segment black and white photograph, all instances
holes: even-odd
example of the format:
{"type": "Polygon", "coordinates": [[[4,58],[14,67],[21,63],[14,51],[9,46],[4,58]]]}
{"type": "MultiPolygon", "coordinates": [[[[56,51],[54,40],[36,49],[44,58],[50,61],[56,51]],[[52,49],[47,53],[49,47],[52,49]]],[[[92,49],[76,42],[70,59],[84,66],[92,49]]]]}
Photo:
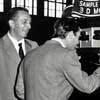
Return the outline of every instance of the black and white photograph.
{"type": "Polygon", "coordinates": [[[96,100],[100,99],[100,0],[0,0],[0,100],[82,100],[96,100]]]}

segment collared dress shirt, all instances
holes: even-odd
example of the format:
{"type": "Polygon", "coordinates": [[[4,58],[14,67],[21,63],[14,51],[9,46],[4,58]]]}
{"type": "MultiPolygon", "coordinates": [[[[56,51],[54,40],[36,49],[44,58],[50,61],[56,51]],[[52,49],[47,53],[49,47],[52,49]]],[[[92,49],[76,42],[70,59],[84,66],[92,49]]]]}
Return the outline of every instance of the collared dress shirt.
{"type": "Polygon", "coordinates": [[[19,43],[22,43],[22,49],[23,47],[24,56],[26,54],[25,45],[25,40],[23,39],[19,41],[18,41],[10,35],[9,31],[8,34],[8,36],[12,42],[18,54],[19,52],[19,43]]]}

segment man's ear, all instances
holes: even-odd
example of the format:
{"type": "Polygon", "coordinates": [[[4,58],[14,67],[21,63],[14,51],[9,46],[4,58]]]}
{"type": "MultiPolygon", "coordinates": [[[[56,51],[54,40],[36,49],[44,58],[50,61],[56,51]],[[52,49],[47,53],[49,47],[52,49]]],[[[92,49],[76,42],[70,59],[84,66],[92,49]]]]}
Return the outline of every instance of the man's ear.
{"type": "Polygon", "coordinates": [[[13,20],[9,20],[8,22],[10,27],[14,27],[14,21],[13,20]]]}

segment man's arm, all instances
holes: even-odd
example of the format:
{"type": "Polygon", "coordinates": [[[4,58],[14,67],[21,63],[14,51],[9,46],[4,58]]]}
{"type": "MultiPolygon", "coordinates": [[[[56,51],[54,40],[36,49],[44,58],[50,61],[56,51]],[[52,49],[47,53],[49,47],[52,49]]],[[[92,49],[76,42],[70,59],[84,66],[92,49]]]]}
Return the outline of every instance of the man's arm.
{"type": "MultiPolygon", "coordinates": [[[[65,63],[64,72],[65,75],[71,84],[76,87],[76,88],[82,92],[89,93],[91,93],[95,91],[100,85],[100,67],[94,71],[92,75],[88,76],[88,74],[86,72],[82,71],[81,66],[81,65],[78,60],[79,59],[75,60],[77,59],[74,60],[74,57],[70,56],[67,55],[68,59],[67,57],[67,61],[63,62],[65,63]]],[[[89,67],[91,67],[90,65],[89,67]]]]}

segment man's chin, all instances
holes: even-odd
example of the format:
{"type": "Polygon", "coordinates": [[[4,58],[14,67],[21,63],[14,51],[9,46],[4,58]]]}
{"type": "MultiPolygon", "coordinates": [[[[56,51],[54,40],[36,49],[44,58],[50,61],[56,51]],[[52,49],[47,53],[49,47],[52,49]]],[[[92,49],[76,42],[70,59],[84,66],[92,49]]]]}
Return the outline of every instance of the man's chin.
{"type": "Polygon", "coordinates": [[[24,33],[23,36],[24,38],[27,37],[27,33],[24,33]]]}

